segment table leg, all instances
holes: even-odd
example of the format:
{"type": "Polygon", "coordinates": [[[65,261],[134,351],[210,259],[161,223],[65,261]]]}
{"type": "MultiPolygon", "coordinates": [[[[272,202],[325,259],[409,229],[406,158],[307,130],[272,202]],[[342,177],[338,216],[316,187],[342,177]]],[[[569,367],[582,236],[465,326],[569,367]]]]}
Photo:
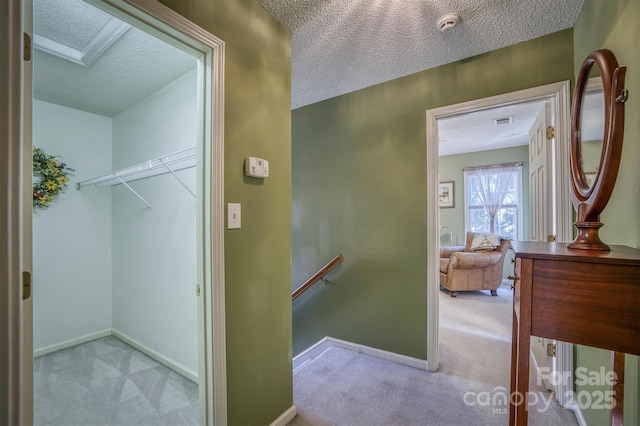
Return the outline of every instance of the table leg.
{"type": "Polygon", "coordinates": [[[616,382],[612,387],[615,405],[610,414],[610,424],[613,426],[623,426],[624,391],[625,354],[620,352],[612,352],[612,370],[616,376],[616,382]]]}
{"type": "MultiPolygon", "coordinates": [[[[510,393],[514,392],[516,388],[517,378],[517,367],[516,369],[518,354],[517,355],[518,325],[518,319],[514,310],[511,316],[513,316],[512,323],[512,334],[511,357],[510,382],[510,393]]],[[[509,406],[509,425],[515,425],[515,405],[510,403],[509,406]]]]}
{"type": "MultiPolygon", "coordinates": [[[[520,335],[518,341],[517,356],[516,389],[516,393],[511,395],[512,403],[515,403],[515,418],[517,426],[526,426],[528,423],[528,402],[529,380],[530,356],[530,338],[528,333],[522,332],[522,322],[520,325],[520,335]]],[[[522,321],[522,315],[520,319],[522,321]]]]}
{"type": "Polygon", "coordinates": [[[515,404],[515,424],[518,426],[526,426],[528,422],[528,399],[529,383],[530,351],[531,319],[532,287],[533,283],[529,280],[532,276],[533,262],[531,259],[522,259],[520,266],[520,276],[515,278],[518,280],[515,285],[519,286],[519,313],[517,347],[517,356],[515,394],[512,393],[511,398],[512,404],[515,404]]]}

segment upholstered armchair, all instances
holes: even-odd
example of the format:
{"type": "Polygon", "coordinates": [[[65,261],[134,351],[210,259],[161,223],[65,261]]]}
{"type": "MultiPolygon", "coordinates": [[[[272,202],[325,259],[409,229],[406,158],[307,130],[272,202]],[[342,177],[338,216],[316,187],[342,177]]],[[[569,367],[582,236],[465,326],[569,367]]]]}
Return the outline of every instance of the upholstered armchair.
{"type": "Polygon", "coordinates": [[[498,237],[497,246],[492,249],[477,250],[473,245],[474,237],[478,234],[468,231],[465,246],[441,246],[440,251],[440,286],[450,291],[451,297],[456,297],[458,291],[482,290],[490,290],[493,296],[497,296],[497,290],[502,280],[504,258],[509,247],[509,239],[498,237]]]}

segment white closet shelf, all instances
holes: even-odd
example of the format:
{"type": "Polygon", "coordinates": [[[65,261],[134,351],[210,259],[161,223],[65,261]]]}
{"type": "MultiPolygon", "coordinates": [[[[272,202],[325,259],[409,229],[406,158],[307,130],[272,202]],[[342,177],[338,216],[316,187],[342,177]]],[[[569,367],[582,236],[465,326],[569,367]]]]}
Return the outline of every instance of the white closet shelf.
{"type": "Polygon", "coordinates": [[[107,185],[112,186],[121,184],[125,186],[145,204],[151,209],[151,205],[126,182],[129,182],[169,173],[195,198],[196,194],[174,173],[178,171],[196,167],[196,147],[192,147],[184,150],[153,159],[101,176],[76,183],[76,189],[79,190],[83,187],[91,185],[107,185]]]}
{"type": "Polygon", "coordinates": [[[79,182],[75,185],[78,191],[83,187],[91,185],[107,185],[112,186],[121,184],[125,182],[133,181],[169,173],[194,167],[196,166],[196,147],[192,147],[184,150],[149,160],[139,164],[124,168],[102,176],[79,182]]]}

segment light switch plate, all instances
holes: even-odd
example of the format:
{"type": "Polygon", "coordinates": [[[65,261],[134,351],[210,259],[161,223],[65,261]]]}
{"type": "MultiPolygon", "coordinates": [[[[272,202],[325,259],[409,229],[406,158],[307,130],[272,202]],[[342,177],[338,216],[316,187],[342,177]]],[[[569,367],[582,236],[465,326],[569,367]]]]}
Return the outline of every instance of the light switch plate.
{"type": "Polygon", "coordinates": [[[241,229],[241,203],[227,203],[227,229],[241,229]]]}

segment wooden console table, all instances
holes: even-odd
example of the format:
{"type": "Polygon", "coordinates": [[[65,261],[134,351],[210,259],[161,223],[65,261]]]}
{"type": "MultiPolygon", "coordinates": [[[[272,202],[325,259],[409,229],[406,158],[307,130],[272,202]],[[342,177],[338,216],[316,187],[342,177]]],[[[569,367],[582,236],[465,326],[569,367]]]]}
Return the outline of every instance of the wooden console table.
{"type": "Polygon", "coordinates": [[[530,335],[601,348],[613,351],[612,368],[619,378],[613,389],[617,405],[611,412],[611,425],[622,425],[624,377],[624,353],[640,355],[640,249],[623,246],[611,246],[611,251],[569,250],[564,243],[511,242],[516,255],[515,264],[511,372],[511,393],[517,392],[518,398],[511,398],[509,425],[526,425],[528,420],[528,406],[527,395],[529,388],[530,335]],[[518,401],[520,394],[525,397],[518,401]]]}

